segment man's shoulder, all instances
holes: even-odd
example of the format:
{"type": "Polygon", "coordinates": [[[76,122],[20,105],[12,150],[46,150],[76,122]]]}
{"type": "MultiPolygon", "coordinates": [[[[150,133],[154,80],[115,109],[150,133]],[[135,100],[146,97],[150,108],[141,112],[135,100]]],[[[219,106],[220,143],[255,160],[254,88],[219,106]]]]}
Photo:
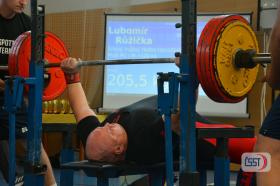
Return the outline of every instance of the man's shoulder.
{"type": "Polygon", "coordinates": [[[143,123],[142,122],[149,124],[153,123],[157,121],[161,118],[161,116],[157,109],[153,108],[145,107],[141,107],[143,108],[138,108],[131,110],[130,114],[129,112],[130,117],[130,121],[137,122],[143,123]]]}
{"type": "Polygon", "coordinates": [[[87,116],[82,119],[77,123],[82,124],[87,124],[90,123],[88,124],[97,123],[99,124],[100,123],[97,117],[98,116],[92,115],[88,115],[90,116],[87,116]]]}
{"type": "Polygon", "coordinates": [[[158,105],[157,107],[157,96],[152,96],[141,100],[129,105],[124,107],[119,110],[122,111],[126,111],[131,112],[137,110],[152,110],[150,109],[154,110],[157,109],[158,105]]]}

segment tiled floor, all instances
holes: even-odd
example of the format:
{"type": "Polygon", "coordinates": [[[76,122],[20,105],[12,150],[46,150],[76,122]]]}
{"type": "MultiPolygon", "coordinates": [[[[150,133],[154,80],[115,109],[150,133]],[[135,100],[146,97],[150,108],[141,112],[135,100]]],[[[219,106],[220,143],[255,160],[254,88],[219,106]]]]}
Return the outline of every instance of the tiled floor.
{"type": "MultiPolygon", "coordinates": [[[[79,171],[80,172],[75,172],[74,179],[74,185],[77,186],[95,186],[96,184],[96,178],[91,178],[86,176],[83,172],[79,171]]],[[[126,179],[122,178],[118,180],[119,179],[114,179],[110,180],[110,186],[115,186],[119,185],[124,186],[129,184],[126,183],[131,183],[132,181],[140,177],[135,178],[137,177],[134,176],[134,177],[129,176],[131,177],[127,177],[126,179]]],[[[207,182],[209,186],[212,186],[214,181],[213,180],[213,171],[208,171],[207,174],[207,182]]],[[[235,185],[235,181],[237,176],[237,173],[233,172],[231,174],[231,184],[229,185],[233,186],[235,185]]],[[[55,175],[58,185],[60,185],[59,182],[60,170],[56,169],[54,170],[55,174],[55,175]]],[[[5,183],[3,179],[2,174],[0,174],[0,186],[5,186],[8,184],[6,183],[5,183]]],[[[177,185],[176,183],[175,185],[177,185]]]]}

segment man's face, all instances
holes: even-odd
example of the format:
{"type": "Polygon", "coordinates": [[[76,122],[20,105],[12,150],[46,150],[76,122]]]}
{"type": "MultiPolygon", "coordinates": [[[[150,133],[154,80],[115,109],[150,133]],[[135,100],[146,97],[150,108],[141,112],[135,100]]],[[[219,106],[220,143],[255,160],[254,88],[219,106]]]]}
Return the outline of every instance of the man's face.
{"type": "Polygon", "coordinates": [[[121,146],[126,147],[127,143],[126,133],[122,127],[118,124],[117,123],[113,124],[108,123],[103,127],[99,127],[97,128],[93,131],[92,132],[88,138],[87,145],[88,146],[87,151],[88,151],[87,155],[89,155],[89,159],[106,161],[110,162],[114,162],[114,159],[111,159],[112,155],[116,154],[117,147],[121,145],[121,146]]]}
{"type": "Polygon", "coordinates": [[[5,1],[6,6],[11,10],[17,13],[22,13],[29,1],[30,0],[3,0],[4,3],[5,1]]]}
{"type": "Polygon", "coordinates": [[[94,130],[96,131],[94,131],[97,138],[104,143],[108,145],[108,149],[110,147],[114,147],[118,142],[118,137],[119,139],[121,135],[122,137],[122,129],[119,124],[106,123],[103,127],[99,127],[94,130]]]}

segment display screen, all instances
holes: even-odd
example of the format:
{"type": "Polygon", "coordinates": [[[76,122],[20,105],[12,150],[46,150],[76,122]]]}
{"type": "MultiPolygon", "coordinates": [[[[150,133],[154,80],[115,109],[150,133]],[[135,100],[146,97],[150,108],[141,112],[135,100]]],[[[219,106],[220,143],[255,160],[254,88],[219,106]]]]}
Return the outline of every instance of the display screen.
{"type": "MultiPolygon", "coordinates": [[[[105,52],[105,59],[109,60],[120,59],[132,59],[155,58],[173,58],[175,53],[181,51],[181,29],[175,28],[175,24],[181,22],[181,15],[141,15],[137,14],[127,15],[106,15],[105,52]]],[[[103,109],[114,109],[122,107],[149,96],[157,94],[157,72],[179,72],[179,68],[172,63],[168,64],[142,64],[120,65],[109,65],[105,67],[104,78],[103,105],[103,109]]],[[[210,103],[215,107],[220,107],[219,104],[212,101],[207,97],[201,87],[199,87],[199,96],[197,110],[208,115],[219,114],[225,110],[221,110],[205,109],[204,105],[210,103]]],[[[198,15],[197,20],[197,42],[204,27],[209,20],[218,15],[198,15]]],[[[237,104],[223,104],[230,106],[237,105],[238,109],[238,114],[247,114],[247,100],[237,104]]],[[[244,16],[250,22],[250,13],[242,16],[244,16]]]]}

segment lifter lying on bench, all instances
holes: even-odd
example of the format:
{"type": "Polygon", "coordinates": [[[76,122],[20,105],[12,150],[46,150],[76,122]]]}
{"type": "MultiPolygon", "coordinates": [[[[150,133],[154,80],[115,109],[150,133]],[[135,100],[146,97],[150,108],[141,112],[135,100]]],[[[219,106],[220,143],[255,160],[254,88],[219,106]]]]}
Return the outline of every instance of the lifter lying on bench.
{"type": "MultiPolygon", "coordinates": [[[[165,158],[164,116],[159,115],[157,111],[157,101],[156,97],[151,97],[126,107],[122,108],[108,116],[104,122],[100,123],[97,118],[95,113],[89,106],[83,89],[80,83],[78,64],[79,62],[73,58],[69,58],[62,61],[61,66],[65,74],[67,85],[69,100],[78,124],[77,131],[79,137],[84,145],[87,159],[107,162],[112,163],[124,160],[141,164],[151,164],[164,162],[165,158]]],[[[252,151],[255,142],[255,138],[243,138],[241,139],[230,139],[229,144],[229,150],[231,162],[240,163],[240,158],[242,153],[252,151]]],[[[215,141],[208,139],[202,139],[197,141],[197,149],[198,161],[212,161],[214,156],[215,141]]],[[[173,147],[174,158],[178,159],[179,155],[179,140],[180,130],[179,113],[172,115],[173,147]]],[[[207,126],[212,127],[234,127],[230,125],[214,124],[204,124],[196,121],[196,128],[207,126]]]]}

